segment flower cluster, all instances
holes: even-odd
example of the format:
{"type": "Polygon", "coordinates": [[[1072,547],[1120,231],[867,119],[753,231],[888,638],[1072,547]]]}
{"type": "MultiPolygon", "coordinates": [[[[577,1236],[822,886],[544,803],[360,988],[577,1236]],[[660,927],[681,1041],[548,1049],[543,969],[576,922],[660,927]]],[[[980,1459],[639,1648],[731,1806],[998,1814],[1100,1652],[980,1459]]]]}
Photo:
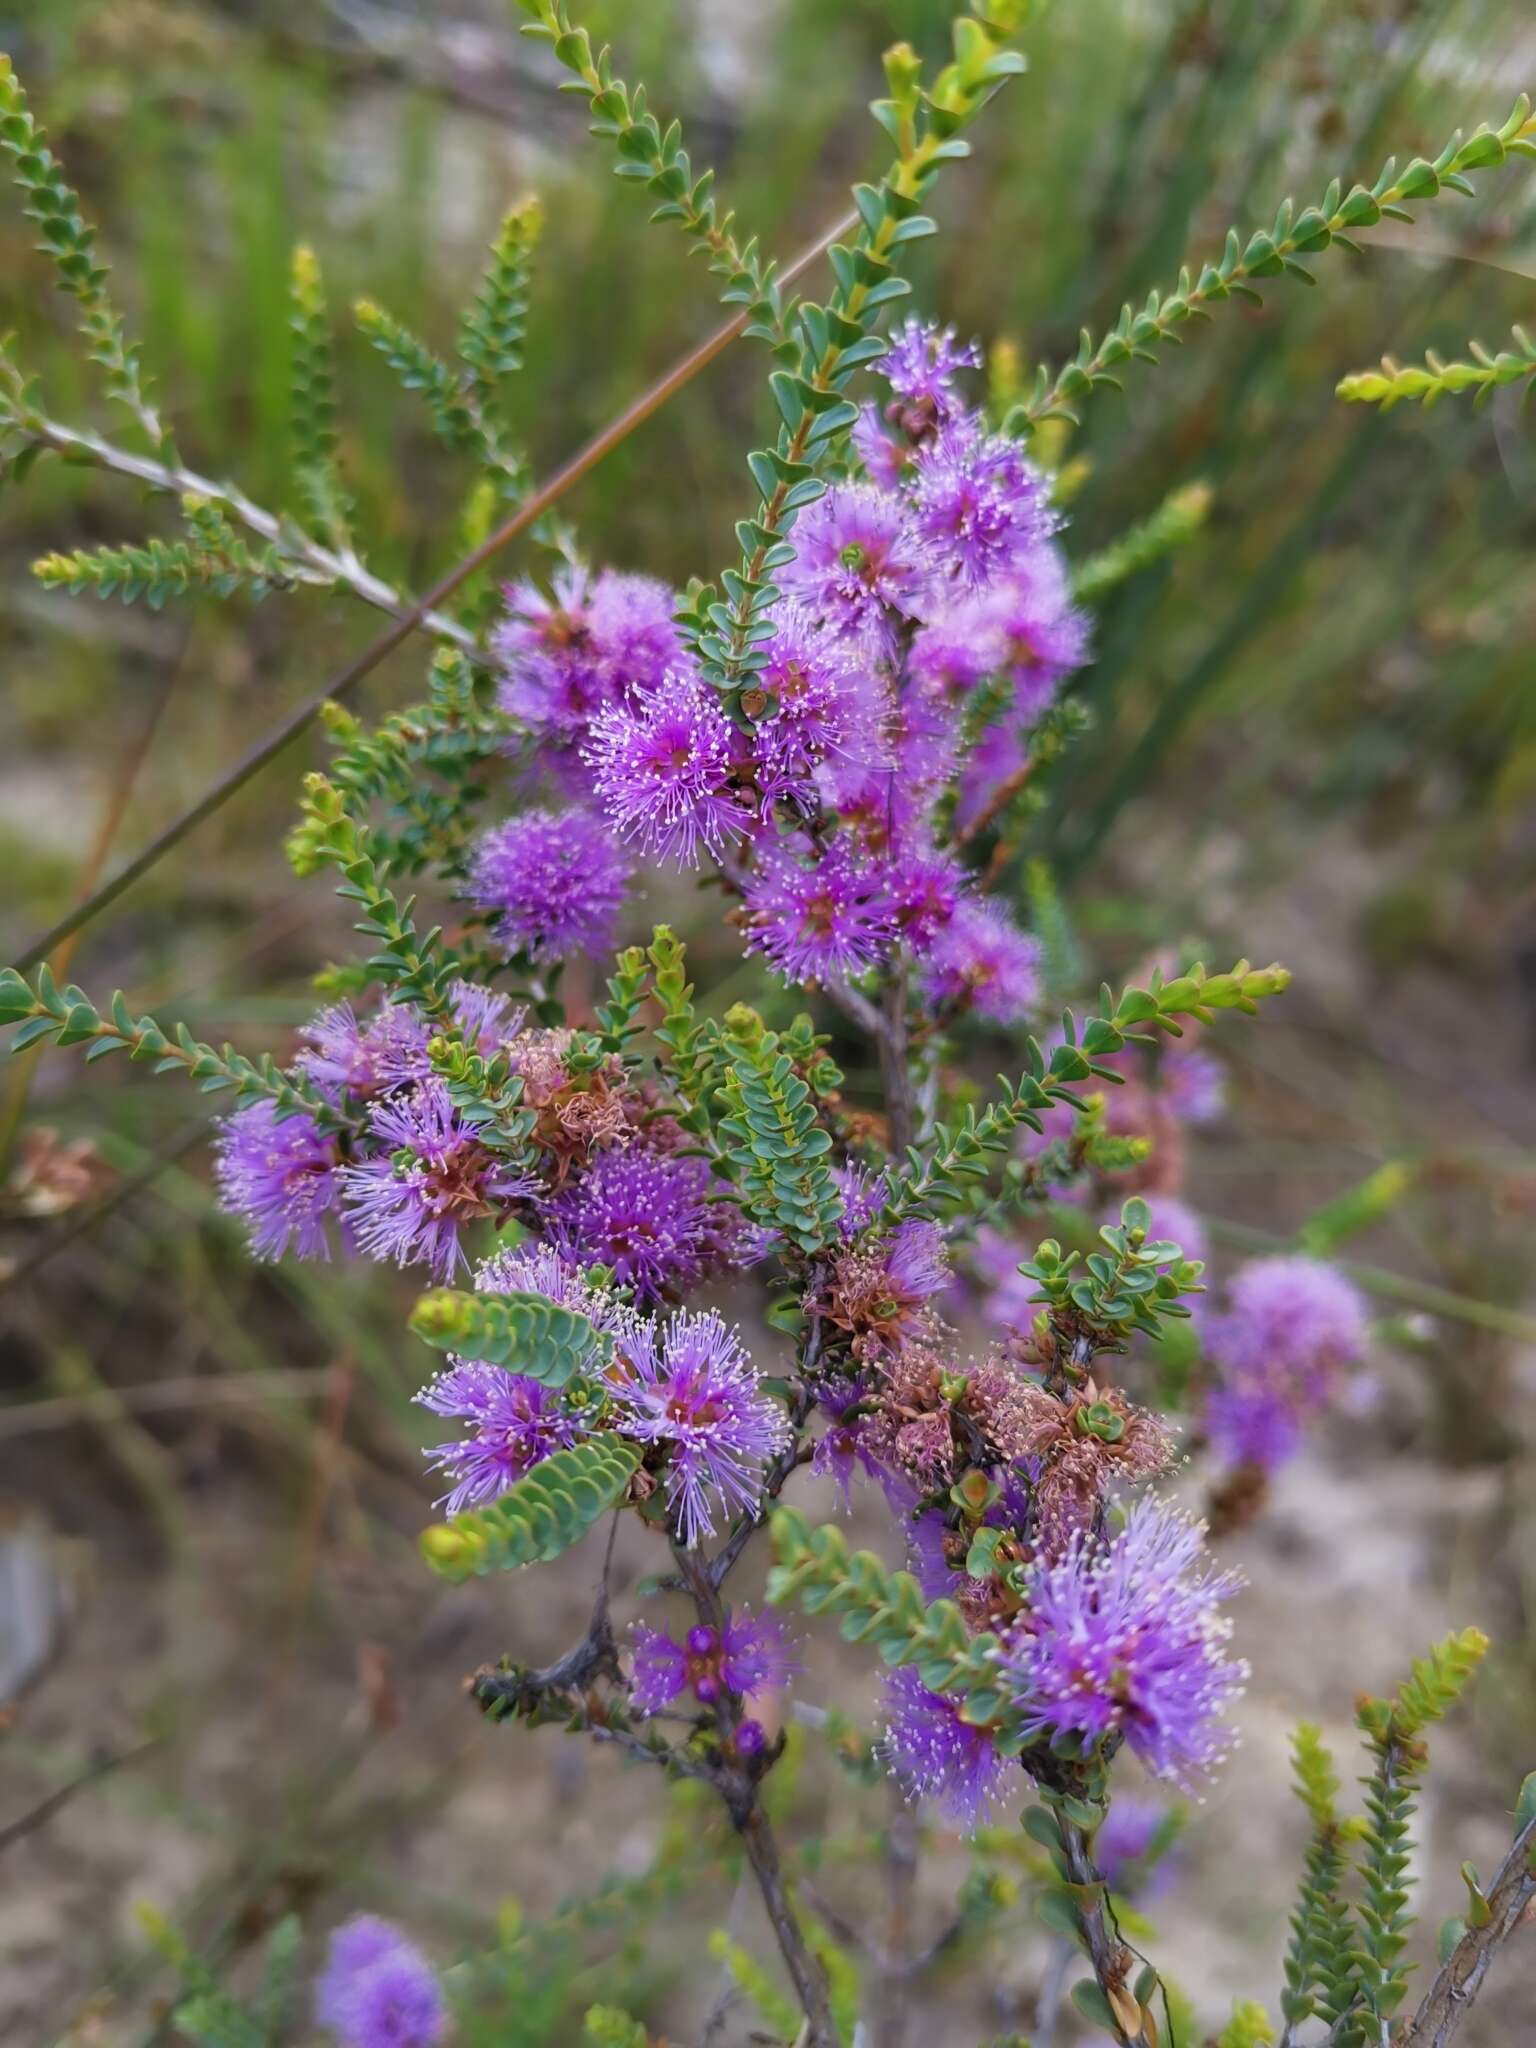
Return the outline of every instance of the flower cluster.
{"type": "Polygon", "coordinates": [[[910,321],[895,337],[880,368],[892,394],[883,414],[867,407],[854,439],[864,474],[838,482],[800,518],[739,720],[699,674],[671,622],[664,593],[645,579],[565,570],[548,596],[519,584],[497,638],[504,707],[539,737],[546,773],[575,807],[526,815],[490,832],[476,851],[472,886],[503,937],[537,959],[582,949],[620,903],[630,851],[687,868],[711,860],[742,899],[747,945],[789,982],[842,984],[903,953],[935,1006],[1009,1024],[1031,1013],[1039,994],[1038,950],[938,830],[945,802],[978,834],[1029,775],[1030,736],[1087,650],[1086,619],[1074,606],[1045,479],[962,398],[956,378],[980,359],[948,333],[910,321]]]}
{"type": "Polygon", "coordinates": [[[314,1989],[314,2014],[317,2025],[332,2032],[341,2048],[433,2048],[447,2037],[448,2012],[439,1981],[422,1951],[394,1924],[374,1916],[358,1916],[332,1935],[325,1964],[314,1989]]]}

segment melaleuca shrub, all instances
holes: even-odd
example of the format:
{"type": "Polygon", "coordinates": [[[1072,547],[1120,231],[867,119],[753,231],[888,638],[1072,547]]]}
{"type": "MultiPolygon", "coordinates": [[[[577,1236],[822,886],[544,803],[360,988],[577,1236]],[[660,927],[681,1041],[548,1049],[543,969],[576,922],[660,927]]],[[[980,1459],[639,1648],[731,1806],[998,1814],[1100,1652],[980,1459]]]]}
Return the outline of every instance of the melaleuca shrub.
{"type": "MultiPolygon", "coordinates": [[[[703,249],[746,333],[769,347],[779,436],[754,454],[736,564],[678,592],[631,564],[595,564],[535,494],[511,440],[502,382],[518,365],[539,209],[509,214],[450,363],[372,305],[362,326],[509,514],[494,544],[529,526],[541,551],[491,609],[404,598],[366,569],[340,470],[324,304],[313,257],[294,263],[295,470],[302,505],[285,520],[184,469],[109,299],[91,237],[8,72],[0,132],[110,385],[154,455],[63,428],[8,357],[4,404],[14,466],[59,449],[178,494],[186,538],[48,559],[44,581],[147,597],[326,584],[375,605],[439,642],[424,701],[371,727],[332,704],[333,765],[309,778],[289,852],[300,874],[334,867],[366,941],[283,1063],[246,1057],[8,969],[0,1001],[19,1048],[45,1038],[146,1059],[237,1095],[213,1132],[216,1190],[258,1259],[372,1260],[420,1275],[413,1330],[443,1361],[423,1374],[425,1565],[449,1579],[539,1567],[622,1514],[644,1527],[659,1589],[616,1618],[604,1585],[587,1634],[550,1667],[488,1663],[470,1690],[496,1721],[561,1724],[718,1798],[762,1894],[807,2048],[867,2038],[846,1963],[789,1881],[765,1800],[806,1649],[784,1618],[740,1599],[738,1568],[772,1527],[771,1603],[831,1615],[889,1669],[878,1728],[822,1713],[837,1742],[965,1835],[1025,1813],[1037,1915],[1084,1957],[1078,2016],[1124,2044],[1180,2037],[1167,1990],[1121,1906],[1153,1877],[1171,1833],[1147,1778],[1197,1796],[1238,1735],[1245,1666],[1229,1644],[1240,1579],[1214,1550],[1324,1411],[1357,1398],[1372,1342],[1367,1304],[1340,1270],[1299,1253],[1247,1261],[1205,1286],[1205,1228],[1182,1188],[1184,1133],[1222,1111],[1221,1032],[1286,987],[1285,970],[1154,959],[1126,988],[1061,1014],[1047,939],[1017,907],[1013,839],[1064,752],[1092,743],[1077,684],[1095,649],[1091,599],[1195,534],[1204,501],[1187,493],[1095,562],[1075,561],[1045,429],[1219,303],[1478,170],[1536,151],[1524,101],[1505,125],[1278,219],[1001,404],[989,404],[978,345],[905,309],[901,254],[935,226],[921,205],[973,119],[1018,66],[1023,7],[977,0],[937,77],[898,47],[876,113],[895,156],[831,251],[830,296],[797,302],[665,129],[553,0],[528,9],[632,175],[703,249]],[[671,928],[634,940],[656,876],[695,876],[733,932],[759,1002],[698,999],[671,928]],[[884,1516],[886,1557],[857,1553],[789,1502],[803,1467],[884,1516]],[[856,1106],[831,1051],[830,1020],[879,1078],[876,1100],[856,1106]],[[596,1007],[565,999],[573,960],[613,962],[596,1007]],[[1210,1530],[1169,1496],[1177,1465],[1210,1507],[1210,1530]],[[1003,1043],[1014,1079],[978,1086],[980,1052],[1003,1043]],[[417,922],[419,888],[445,922],[417,922]]],[[[1446,1936],[1444,1969],[1405,2028],[1406,1836],[1428,1725],[1451,1705],[1483,1650],[1475,1629],[1440,1645],[1393,1699],[1359,1706],[1368,1767],[1365,1817],[1339,1816],[1331,1762],[1304,1731],[1297,1775],[1314,1826],[1279,2002],[1286,2041],[1441,2043],[1531,1894],[1529,1798],[1510,1859],[1446,1936]]],[[[423,1957],[387,1922],[358,1920],[338,1934],[317,1991],[317,2021],[357,2048],[443,2038],[444,1991],[423,1957]]],[[[1240,2004],[1224,2043],[1272,2040],[1264,2007],[1240,2004]]],[[[591,2039],[645,2040],[624,2014],[597,2014],[591,2039]]],[[[772,2022],[781,1994],[737,1959],[772,2022]]]]}

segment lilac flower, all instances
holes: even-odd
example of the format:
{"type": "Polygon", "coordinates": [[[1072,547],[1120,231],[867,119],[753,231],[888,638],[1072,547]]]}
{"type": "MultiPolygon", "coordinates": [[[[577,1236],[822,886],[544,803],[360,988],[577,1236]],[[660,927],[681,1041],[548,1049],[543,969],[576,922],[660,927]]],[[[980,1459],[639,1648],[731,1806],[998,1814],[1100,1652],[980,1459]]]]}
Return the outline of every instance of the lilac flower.
{"type": "Polygon", "coordinates": [[[859,415],[850,430],[851,443],[872,484],[887,488],[897,485],[910,454],[910,448],[897,444],[885,430],[875,407],[868,402],[859,408],[859,415]]]}
{"type": "Polygon", "coordinates": [[[1072,605],[1065,560],[1053,546],[1035,546],[1013,566],[1007,578],[981,602],[982,624],[995,634],[995,670],[1014,685],[1010,716],[1026,728],[1034,726],[1054,697],[1063,678],[1083,663],[1088,653],[1088,616],[1072,605]]]}
{"type": "Polygon", "coordinates": [[[422,1952],[393,1924],[372,1916],[360,1916],[336,1931],[331,1938],[325,1966],[316,1983],[314,2007],[317,2024],[333,2032],[345,2048],[432,2048],[446,2037],[447,2011],[437,1977],[422,1952]]]}
{"type": "Polygon", "coordinates": [[[1226,1076],[1224,1067],[1213,1055],[1198,1047],[1180,1046],[1164,1050],[1158,1069],[1159,1089],[1175,1115],[1185,1123],[1197,1125],[1212,1121],[1221,1114],[1225,1100],[1226,1076]]]}
{"type": "Polygon", "coordinates": [[[450,1007],[454,1022],[467,1045],[483,1056],[489,1056],[519,1030],[523,1013],[521,1009],[514,1011],[511,998],[479,984],[457,979],[449,985],[450,1007]]]}
{"type": "Polygon", "coordinates": [[[245,1220],[254,1256],[275,1261],[292,1249],[300,1258],[329,1258],[325,1219],[336,1207],[342,1189],[335,1145],[313,1118],[303,1113],[279,1119],[274,1103],[262,1101],[236,1112],[218,1126],[215,1142],[217,1185],[222,1206],[245,1220]]]}
{"type": "Polygon", "coordinates": [[[1144,1899],[1162,1887],[1170,1874],[1168,1852],[1179,1832],[1179,1812],[1154,1799],[1119,1792],[1111,1802],[1106,1819],[1094,1837],[1094,1861],[1111,1890],[1127,1898],[1144,1899]]]}
{"type": "Polygon", "coordinates": [[[744,1610],[728,1617],[723,1632],[705,1624],[691,1629],[683,1643],[643,1623],[634,1629],[635,1653],[631,1695],[635,1705],[642,1714],[655,1714],[690,1689],[700,1703],[712,1706],[724,1690],[745,1699],[782,1689],[799,1666],[786,1630],[775,1616],[755,1617],[744,1610]]]}
{"type": "Polygon", "coordinates": [[[443,1084],[435,1079],[372,1107],[368,1133],[385,1154],[342,1170],[343,1195],[359,1249],[375,1259],[427,1264],[438,1279],[447,1279],[464,1257],[459,1236],[466,1225],[538,1190],[537,1181],[483,1145],[455,1111],[443,1084]]]}
{"type": "Polygon", "coordinates": [[[756,727],[755,750],[758,780],[767,801],[790,795],[808,806],[814,793],[813,770],[819,762],[835,754],[864,764],[886,760],[882,728],[889,703],[884,684],[836,644],[820,637],[800,607],[787,606],[777,614],[775,637],[764,646],[767,662],[756,678],[757,687],[771,695],[773,706],[756,727]]]}
{"type": "Polygon", "coordinates": [[[1337,1393],[1341,1379],[1364,1358],[1369,1330],[1364,1302],[1352,1284],[1330,1264],[1295,1254],[1252,1261],[1241,1268],[1231,1284],[1225,1311],[1207,1318],[1203,1335],[1206,1352],[1219,1377],[1207,1400],[1205,1424],[1223,1457],[1273,1470],[1297,1451],[1305,1422],[1337,1393]]]}
{"type": "Polygon", "coordinates": [[[599,1152],[584,1174],[572,1179],[551,1201],[544,1226],[551,1246],[570,1262],[609,1265],[620,1285],[631,1288],[638,1303],[644,1307],[683,1295],[726,1257],[746,1253],[747,1247],[738,1210],[712,1198],[714,1185],[707,1163],[635,1143],[624,1149],[599,1152]]]}
{"type": "Polygon", "coordinates": [[[835,641],[852,642],[874,656],[890,649],[892,620],[913,610],[919,593],[918,565],[911,548],[904,510],[897,500],[874,487],[837,484],[802,515],[794,531],[795,561],[778,572],[781,587],[823,621],[825,630],[835,641]]]}
{"type": "Polygon", "coordinates": [[[603,570],[594,581],[584,568],[563,568],[555,577],[550,598],[529,581],[507,589],[509,612],[493,636],[493,650],[506,668],[498,699],[503,709],[524,724],[558,738],[577,737],[603,704],[620,699],[630,690],[658,687],[681,651],[670,590],[655,579],[603,570]]]}
{"type": "Polygon", "coordinates": [[[963,1721],[957,1700],[928,1690],[914,1670],[900,1667],[885,1679],[884,1709],[888,1721],[879,1751],[910,1796],[933,1797],[961,1831],[969,1835],[992,1818],[1007,1798],[1016,1768],[996,1751],[990,1731],[963,1721]]]}
{"type": "Polygon", "coordinates": [[[1083,1533],[1073,1538],[1055,1561],[1032,1569],[1027,1608],[1017,1631],[1001,1654],[1000,1670],[1033,1737],[1072,1737],[1091,1746],[1113,1731],[1120,1733],[1149,1770],[1183,1785],[1224,1758],[1232,1739],[1222,1717],[1247,1675],[1246,1666],[1226,1655],[1227,1628],[1217,1606],[1242,1583],[1236,1574],[1215,1572],[1203,1556],[1203,1529],[1159,1501],[1146,1497],[1132,1509],[1122,1533],[1107,1543],[1083,1533]]]}
{"type": "Polygon", "coordinates": [[[851,1381],[823,1386],[818,1395],[818,1405],[829,1418],[812,1455],[810,1469],[816,1475],[830,1478],[837,1484],[843,1508],[851,1511],[852,1482],[857,1475],[879,1480],[882,1471],[872,1454],[863,1424],[866,1419],[856,1412],[867,1391],[862,1377],[851,1381]]]}
{"type": "Polygon", "coordinates": [[[1001,905],[972,898],[961,902],[949,924],[937,934],[928,955],[925,985],[931,1001],[972,1008],[976,1013],[999,1023],[1014,1023],[1031,1011],[1039,999],[1040,943],[1017,927],[1001,905]]]}
{"type": "Polygon", "coordinates": [[[544,594],[531,580],[507,587],[508,612],[492,636],[492,648],[506,671],[497,696],[501,708],[526,726],[567,736],[578,733],[602,702],[606,680],[602,655],[592,632],[590,577],[583,567],[564,567],[554,576],[551,597],[544,594]]]}
{"type": "Polygon", "coordinates": [[[959,785],[953,825],[958,833],[968,834],[978,829],[980,819],[1006,787],[1018,787],[1030,766],[1031,756],[1027,735],[1018,725],[990,722],[967,755],[959,785]]]}
{"type": "Polygon", "coordinates": [[[1023,555],[1048,535],[1053,525],[1044,480],[1011,441],[982,432],[971,420],[954,420],[919,451],[913,489],[913,533],[917,548],[941,588],[984,589],[1017,567],[1023,555]]]}
{"type": "Polygon", "coordinates": [[[616,1361],[622,1372],[614,1387],[624,1410],[620,1433],[668,1449],[667,1498],[685,1544],[714,1533],[714,1508],[752,1510],[758,1503],[762,1464],[786,1446],[790,1434],[782,1407],[763,1388],[737,1333],[716,1314],[680,1311],[660,1325],[637,1318],[620,1338],[616,1361]]]}
{"type": "Polygon", "coordinates": [[[633,864],[597,818],[575,807],[559,812],[535,809],[506,820],[481,838],[471,860],[471,890],[480,907],[496,913],[496,931],[505,942],[542,964],[577,953],[604,954],[612,949],[615,923],[633,864]]]}
{"type": "Polygon", "coordinates": [[[913,637],[909,666],[912,677],[923,689],[950,705],[959,705],[999,668],[1005,650],[989,607],[969,597],[939,607],[913,637]]]}
{"type": "Polygon", "coordinates": [[[748,828],[752,815],[748,801],[733,785],[736,734],[715,693],[693,676],[671,674],[655,689],[635,691],[629,703],[605,706],[593,720],[582,757],[592,773],[597,794],[620,836],[635,839],[647,853],[691,866],[697,863],[701,846],[716,858],[748,828]]]}
{"type": "Polygon", "coordinates": [[[586,1317],[598,1330],[612,1327],[620,1309],[612,1296],[587,1282],[580,1268],[547,1245],[530,1242],[515,1248],[503,1247],[481,1262],[473,1282],[478,1293],[535,1293],[586,1317]]]}
{"type": "Polygon", "coordinates": [[[873,1222],[889,1195],[887,1176],[883,1169],[876,1171],[854,1164],[843,1164],[831,1169],[844,1203],[839,1228],[845,1242],[857,1236],[873,1222]]]}
{"type": "Polygon", "coordinates": [[[330,1101],[338,1102],[346,1091],[364,1100],[425,1077],[431,1072],[426,1049],[432,1034],[417,1010],[410,1004],[385,1004],[365,1024],[358,1019],[350,1003],[343,1002],[326,1009],[304,1027],[300,1037],[306,1042],[294,1063],[330,1101]]]}
{"type": "Polygon", "coordinates": [[[966,872],[953,854],[921,841],[892,850],[885,868],[885,896],[895,925],[917,954],[924,955],[955,917],[966,888],[966,872]]]}
{"type": "Polygon", "coordinates": [[[962,408],[955,390],[955,374],[960,370],[980,367],[982,359],[978,343],[957,346],[954,326],[942,328],[910,318],[895,335],[885,355],[875,365],[876,372],[888,382],[899,405],[891,408],[906,429],[946,421],[962,408]]]}
{"type": "Polygon", "coordinates": [[[875,964],[887,951],[894,934],[878,873],[852,854],[846,836],[840,836],[809,867],[780,849],[769,850],[744,889],[748,919],[746,947],[763,954],[786,980],[803,983],[845,980],[875,964]]]}
{"type": "Polygon", "coordinates": [[[977,1278],[986,1288],[981,1307],[987,1322],[1015,1330],[1028,1330],[1040,1306],[1032,1298],[1037,1291],[1036,1283],[1018,1271],[1019,1264],[1030,1252],[1019,1240],[991,1225],[984,1225],[977,1231],[972,1250],[972,1262],[977,1278]]]}
{"type": "Polygon", "coordinates": [[[551,1453],[576,1443],[581,1432],[578,1422],[565,1408],[558,1393],[531,1378],[482,1362],[456,1361],[434,1377],[415,1399],[435,1414],[471,1424],[468,1436],[427,1448],[428,1467],[443,1472],[454,1484],[438,1503],[451,1516],[496,1499],[551,1453]]]}

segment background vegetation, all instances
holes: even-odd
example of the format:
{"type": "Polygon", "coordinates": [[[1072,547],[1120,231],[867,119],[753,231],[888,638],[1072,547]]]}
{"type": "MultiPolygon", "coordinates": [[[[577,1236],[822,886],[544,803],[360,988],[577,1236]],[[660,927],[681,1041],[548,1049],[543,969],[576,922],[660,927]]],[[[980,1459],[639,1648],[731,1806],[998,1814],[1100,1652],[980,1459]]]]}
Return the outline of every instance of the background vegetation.
{"type": "MultiPolygon", "coordinates": [[[[1374,1286],[1398,1340],[1374,1411],[1339,1428],[1239,1547],[1257,1585],[1241,1627],[1257,1668],[1252,1749],[1203,1816],[1211,1863],[1166,1909],[1186,1982],[1209,2011],[1277,1945],[1284,1894],[1230,1897],[1221,1859],[1252,1831],[1291,1826],[1257,1801],[1288,1716],[1348,1710],[1348,1685],[1385,1680],[1452,1607],[1498,1643],[1445,1828],[1463,1855],[1505,1831],[1478,1788],[1518,1777],[1536,1736],[1529,1235],[1536,1204],[1536,578],[1536,457],[1514,404],[1376,415],[1335,400],[1336,379],[1379,356],[1498,341],[1531,310],[1536,187],[1517,170],[1328,262],[1318,291],[1282,283],[1095,408],[1073,445],[1072,552],[1081,559],[1193,481],[1215,494],[1199,540],[1111,597],[1085,695],[1097,718],[1015,860],[1086,986],[1186,941],[1287,960],[1298,983],[1262,1026],[1232,1037],[1233,1108],[1192,1163],[1194,1195],[1240,1245],[1290,1239],[1318,1211],[1374,1286]]],[[[252,1270],[208,1198],[205,1155],[185,1097],[63,1055],[0,1078],[0,1341],[4,1372],[0,1846],[24,1878],[0,1912],[0,2019],[30,2041],[152,2039],[167,1969],[132,1909],[148,1900],[222,1966],[292,1905],[324,1921],[360,1903],[399,1913],[451,1954],[501,1940],[486,1999],[525,2028],[497,2042],[564,2040],[600,1958],[630,2004],[693,2039],[668,1999],[685,1948],[667,1917],[717,1849],[683,1813],[661,1832],[618,1777],[539,1737],[542,1777],[466,1714],[456,1680],[492,1639],[537,1655],[566,1632],[516,1586],[444,1594],[415,1571],[419,1364],[378,1271],[252,1270]],[[608,1877],[630,1889],[578,1914],[558,1902],[608,1877]],[[126,1757],[37,1826],[37,1802],[126,1757]],[[94,1143],[66,1166],[37,1130],[94,1143]]],[[[290,246],[316,246],[336,309],[364,293],[445,340],[504,205],[536,188],[549,209],[518,403],[535,474],[544,476],[715,322],[709,282],[587,147],[581,113],[492,0],[434,7],[369,0],[22,0],[0,29],[95,218],[187,458],[270,500],[284,487],[290,246]]],[[[1226,231],[1492,117],[1536,74],[1536,41],[1519,0],[1076,0],[1031,36],[1031,72],[987,120],[919,271],[919,302],[989,341],[997,381],[1064,353],[1226,231]]],[[[42,594],[28,565],[47,550],[136,535],[145,515],[127,487],[53,465],[0,503],[0,959],[9,957],[186,804],[368,634],[355,606],[309,598],[146,613],[42,594]]],[[[594,5],[583,16],[611,36],[768,247],[791,253],[823,230],[875,155],[874,129],[849,119],[893,37],[935,42],[948,0],[660,0],[594,5]]],[[[323,888],[296,884],[281,857],[303,746],[216,815],[81,939],[71,971],[213,1037],[283,1049],[342,926],[323,888]]],[[[593,557],[681,578],[720,559],[743,500],[739,453],[766,416],[759,361],[731,351],[592,473],[564,506],[593,557]]],[[[421,589],[465,544],[456,473],[364,338],[339,318],[345,459],[385,574],[421,589]]],[[[61,305],[16,206],[0,207],[0,312],[66,420],[89,409],[61,305]]],[[[967,2043],[1016,2019],[953,1974],[931,1992],[929,2039],[967,2043]]],[[[707,899],[673,904],[726,999],[733,946],[707,899]]],[[[373,712],[417,692],[421,650],[405,649],[366,686],[373,712]]],[[[1514,1970],[1468,2040],[1500,2042],[1523,1994],[1514,1970]]],[[[849,1851],[885,1810],[848,1794],[849,1851]]]]}

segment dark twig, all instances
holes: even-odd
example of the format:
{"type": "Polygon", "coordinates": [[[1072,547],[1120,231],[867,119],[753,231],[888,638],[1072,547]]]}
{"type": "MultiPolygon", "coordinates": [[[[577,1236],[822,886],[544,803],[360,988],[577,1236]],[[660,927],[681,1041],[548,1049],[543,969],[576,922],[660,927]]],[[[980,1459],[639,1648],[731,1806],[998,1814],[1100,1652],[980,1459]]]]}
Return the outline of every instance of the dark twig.
{"type": "Polygon", "coordinates": [[[1489,1911],[1483,1926],[1469,1926],[1437,1974],[1417,2009],[1393,2040],[1393,2048],[1446,2048],[1470,2009],[1499,1950],[1529,1916],[1536,1893],[1536,1820],[1535,1816],[1520,1829],[1486,1897],[1489,1911]]]}
{"type": "Polygon", "coordinates": [[[130,1750],[98,1759],[71,1782],[59,1788],[26,1813],[0,1828],[0,1853],[40,1828],[82,1791],[123,1766],[137,1761],[158,1746],[162,1737],[153,1737],[130,1750]]]}

